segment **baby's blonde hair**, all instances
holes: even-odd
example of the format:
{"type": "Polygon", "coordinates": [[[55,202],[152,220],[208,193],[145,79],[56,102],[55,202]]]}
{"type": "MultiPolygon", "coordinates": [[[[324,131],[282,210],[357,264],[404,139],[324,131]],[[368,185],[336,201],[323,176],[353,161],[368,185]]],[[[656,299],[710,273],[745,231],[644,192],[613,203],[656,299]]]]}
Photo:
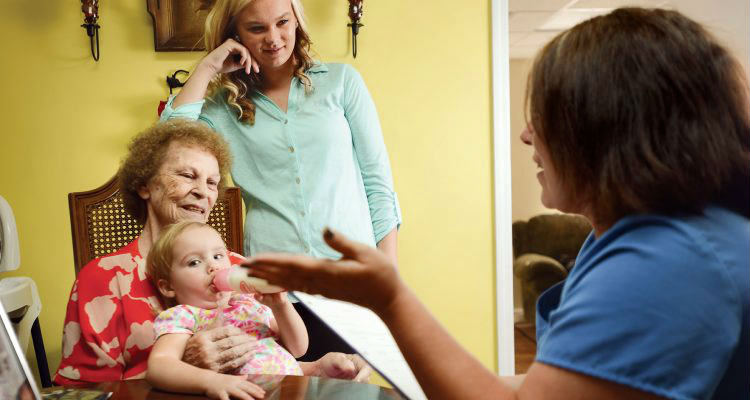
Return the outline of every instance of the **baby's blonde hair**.
{"type": "Polygon", "coordinates": [[[170,273],[172,268],[173,258],[173,247],[178,237],[189,228],[206,228],[215,229],[206,223],[194,221],[182,221],[168,226],[160,233],[159,237],[151,248],[147,257],[147,273],[166,305],[171,306],[175,305],[175,299],[163,297],[158,290],[158,282],[162,279],[170,283],[170,273]]]}

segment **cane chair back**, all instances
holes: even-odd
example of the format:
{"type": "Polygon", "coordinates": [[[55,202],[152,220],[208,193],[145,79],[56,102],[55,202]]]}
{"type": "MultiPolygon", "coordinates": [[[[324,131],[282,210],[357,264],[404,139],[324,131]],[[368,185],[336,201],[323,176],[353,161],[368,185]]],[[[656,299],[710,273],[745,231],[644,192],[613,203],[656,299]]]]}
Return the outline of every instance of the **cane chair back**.
{"type": "MultiPolygon", "coordinates": [[[[116,176],[103,185],[90,191],[68,193],[70,214],[75,268],[76,275],[90,260],[112,253],[133,241],[141,232],[143,225],[130,216],[125,209],[116,176]]],[[[241,254],[243,241],[242,208],[240,190],[234,186],[226,189],[224,195],[219,198],[209,216],[208,224],[218,231],[230,250],[241,254]]]]}

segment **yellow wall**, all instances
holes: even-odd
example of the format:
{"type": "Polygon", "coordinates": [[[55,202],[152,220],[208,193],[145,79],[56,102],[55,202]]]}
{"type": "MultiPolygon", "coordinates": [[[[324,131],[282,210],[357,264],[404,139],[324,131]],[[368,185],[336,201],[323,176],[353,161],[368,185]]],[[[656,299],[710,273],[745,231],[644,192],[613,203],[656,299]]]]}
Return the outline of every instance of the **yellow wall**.
{"type": "MultiPolygon", "coordinates": [[[[445,0],[425,2],[383,0],[366,3],[356,62],[351,59],[347,30],[346,1],[304,0],[315,48],[323,61],[351,62],[363,74],[379,110],[404,217],[400,238],[400,272],[421,298],[461,343],[491,369],[495,364],[495,327],[491,171],[490,1],[484,0],[461,3],[445,0]]],[[[129,138],[155,121],[157,102],[168,94],[163,77],[179,68],[190,69],[198,53],[157,53],[153,51],[153,29],[144,1],[101,1],[101,59],[97,64],[90,57],[79,1],[45,1],[3,0],[0,4],[0,48],[3,60],[0,64],[0,115],[4,124],[0,134],[0,192],[14,208],[20,236],[22,257],[20,270],[0,276],[25,275],[37,281],[43,304],[41,323],[51,369],[55,370],[60,360],[62,323],[69,291],[74,278],[67,193],[95,188],[113,175],[129,138]]]]}

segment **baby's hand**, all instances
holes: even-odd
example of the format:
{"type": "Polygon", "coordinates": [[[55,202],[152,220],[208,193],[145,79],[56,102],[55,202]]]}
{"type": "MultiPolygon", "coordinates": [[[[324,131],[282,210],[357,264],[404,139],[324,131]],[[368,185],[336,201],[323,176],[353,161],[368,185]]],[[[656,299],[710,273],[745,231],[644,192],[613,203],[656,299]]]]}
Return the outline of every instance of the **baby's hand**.
{"type": "Polygon", "coordinates": [[[289,301],[287,296],[287,292],[283,292],[273,293],[264,294],[260,293],[255,294],[255,298],[260,302],[265,305],[273,309],[279,307],[285,306],[289,301]]]}
{"type": "Polygon", "coordinates": [[[216,374],[216,376],[208,382],[205,394],[210,398],[224,400],[229,400],[230,397],[245,400],[260,399],[264,397],[265,392],[262,388],[247,380],[247,375],[238,376],[222,374],[216,374]]]}

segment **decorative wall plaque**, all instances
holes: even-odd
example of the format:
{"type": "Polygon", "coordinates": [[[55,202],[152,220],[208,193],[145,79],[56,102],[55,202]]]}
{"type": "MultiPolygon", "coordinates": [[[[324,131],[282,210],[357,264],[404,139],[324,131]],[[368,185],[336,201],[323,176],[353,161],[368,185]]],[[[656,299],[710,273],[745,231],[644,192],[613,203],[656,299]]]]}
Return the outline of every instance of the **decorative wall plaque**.
{"type": "Polygon", "coordinates": [[[192,0],[146,0],[149,13],[152,17],[154,25],[154,45],[156,51],[201,51],[205,50],[203,39],[204,24],[208,10],[198,10],[198,3],[192,0]]]}

